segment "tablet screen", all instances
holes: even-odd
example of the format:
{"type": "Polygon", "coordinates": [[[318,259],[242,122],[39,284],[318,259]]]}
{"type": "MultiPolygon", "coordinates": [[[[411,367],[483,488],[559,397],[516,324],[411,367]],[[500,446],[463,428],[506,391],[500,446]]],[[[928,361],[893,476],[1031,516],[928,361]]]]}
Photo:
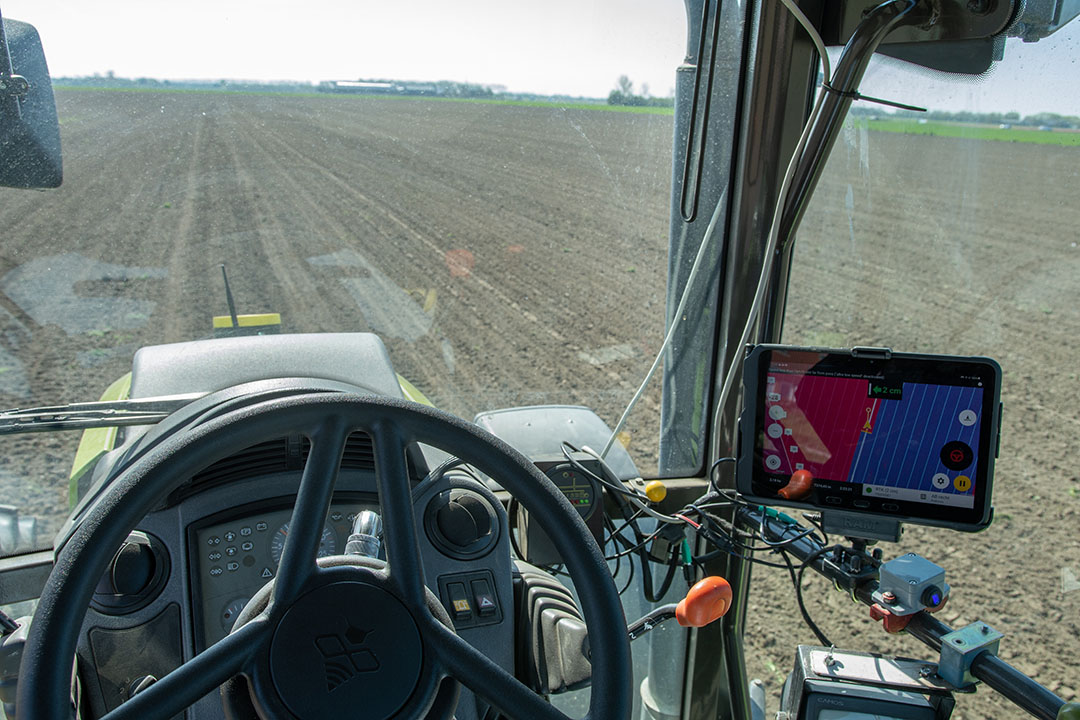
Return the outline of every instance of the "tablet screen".
{"type": "Polygon", "coordinates": [[[892,516],[902,520],[977,529],[989,520],[989,486],[997,439],[999,368],[989,359],[892,354],[890,358],[853,356],[850,352],[759,346],[747,360],[745,397],[750,420],[744,415],[743,451],[740,460],[740,493],[749,480],[748,494],[767,502],[868,512],[892,516]]]}

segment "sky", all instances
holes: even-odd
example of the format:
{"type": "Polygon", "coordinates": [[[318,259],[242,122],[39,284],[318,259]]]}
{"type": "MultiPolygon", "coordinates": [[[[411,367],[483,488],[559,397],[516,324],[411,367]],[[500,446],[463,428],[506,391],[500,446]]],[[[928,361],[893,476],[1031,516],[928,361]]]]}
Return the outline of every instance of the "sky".
{"type": "Polygon", "coordinates": [[[591,3],[584,0],[547,0],[531,3],[509,0],[342,2],[312,0],[296,5],[274,0],[192,0],[173,6],[147,0],[89,1],[85,0],[0,0],[4,15],[35,24],[43,38],[51,72],[58,76],[113,72],[119,75],[180,79],[211,78],[318,81],[331,79],[388,78],[407,80],[450,80],[503,86],[512,91],[606,97],[622,73],[649,86],[651,94],[666,95],[674,86],[674,68],[682,61],[686,35],[682,0],[622,0],[591,3]]]}
{"type": "MultiPolygon", "coordinates": [[[[147,0],[0,0],[4,16],[33,23],[41,33],[53,76],[83,76],[112,71],[118,76],[177,79],[289,80],[311,82],[334,79],[385,78],[404,80],[449,80],[497,86],[513,91],[604,98],[624,73],[634,82],[635,91],[665,96],[673,92],[675,70],[685,53],[686,23],[682,0],[547,0],[535,3],[504,0],[349,2],[310,0],[295,7],[279,0],[192,0],[174,5],[147,0]]],[[[891,61],[873,65],[861,89],[864,93],[940,109],[1080,115],[1080,22],[1076,22],[1035,45],[1009,39],[1004,59],[983,79],[954,78],[891,61]]]]}

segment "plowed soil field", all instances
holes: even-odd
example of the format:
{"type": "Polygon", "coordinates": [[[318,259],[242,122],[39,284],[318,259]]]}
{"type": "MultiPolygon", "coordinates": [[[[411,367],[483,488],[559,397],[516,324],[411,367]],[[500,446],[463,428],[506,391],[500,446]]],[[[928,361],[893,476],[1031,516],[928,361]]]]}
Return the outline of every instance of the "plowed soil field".
{"type": "MultiPolygon", "coordinates": [[[[227,313],[219,265],[225,263],[240,312],[279,312],[288,332],[374,331],[384,339],[397,370],[442,407],[468,418],[480,410],[544,403],[587,404],[613,425],[663,341],[672,120],[665,116],[419,100],[180,93],[59,92],[67,175],[63,188],[47,193],[0,190],[0,399],[5,407],[92,400],[129,367],[138,346],[209,337],[211,316],[227,313]]],[[[954,596],[943,617],[954,626],[981,619],[1006,633],[1002,654],[1067,698],[1080,691],[1080,477],[1070,455],[1079,437],[1080,271],[1076,194],[1080,149],[875,133],[851,128],[839,142],[800,235],[786,327],[787,341],[991,355],[1005,368],[1003,434],[996,486],[996,522],[978,536],[912,528],[888,555],[914,549],[949,569],[954,596]]],[[[15,502],[51,533],[66,507],[66,478],[78,439],[73,433],[9,438],[0,466],[0,502],[15,502]]],[[[796,644],[815,642],[798,617],[786,573],[757,569],[747,634],[750,675],[767,681],[773,710],[796,644]]],[[[846,599],[810,578],[805,592],[812,613],[837,646],[929,657],[911,638],[889,638],[846,599]]],[[[654,386],[630,423],[630,451],[644,472],[654,471],[660,395],[654,386]]],[[[1020,713],[986,690],[960,701],[955,718],[1012,718],[1020,713]]]]}

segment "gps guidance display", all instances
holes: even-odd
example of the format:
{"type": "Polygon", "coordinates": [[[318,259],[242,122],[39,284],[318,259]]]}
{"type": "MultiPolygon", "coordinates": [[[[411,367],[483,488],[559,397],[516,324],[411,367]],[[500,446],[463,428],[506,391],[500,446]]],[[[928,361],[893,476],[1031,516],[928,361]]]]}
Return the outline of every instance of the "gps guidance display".
{"type": "Polygon", "coordinates": [[[998,418],[999,369],[992,360],[938,356],[892,355],[890,359],[854,357],[850,352],[760,346],[747,359],[747,410],[744,419],[739,491],[769,502],[873,512],[911,522],[978,527],[989,521],[989,485],[998,418]]]}

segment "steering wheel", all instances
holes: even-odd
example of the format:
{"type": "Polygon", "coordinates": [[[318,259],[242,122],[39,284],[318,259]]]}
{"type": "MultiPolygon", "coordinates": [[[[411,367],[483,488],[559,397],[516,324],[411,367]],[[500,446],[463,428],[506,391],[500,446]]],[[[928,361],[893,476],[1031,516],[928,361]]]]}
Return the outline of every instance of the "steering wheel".
{"type": "Polygon", "coordinates": [[[632,670],[624,615],[607,564],[580,517],[555,486],[515,449],[478,427],[439,410],[395,399],[340,393],[311,393],[271,399],[233,410],[173,434],[139,458],[109,485],[61,550],[40,599],[23,656],[17,703],[20,720],[71,720],[71,672],[78,634],[94,588],[116,549],[146,513],[194,472],[262,440],[300,433],[311,442],[269,604],[260,614],[107,714],[108,720],[170,718],[237,675],[247,679],[254,708],[260,717],[333,718],[357,715],[378,719],[451,717],[461,683],[510,718],[569,719],[453,632],[445,610],[426,586],[406,464],[406,448],[414,441],[444,449],[499,480],[546,530],[565,561],[579,594],[591,648],[592,684],[589,719],[624,720],[631,714],[632,670]],[[387,565],[325,567],[316,562],[320,534],[327,515],[346,439],[354,431],[367,432],[373,441],[387,565]],[[329,688],[330,665],[335,658],[355,669],[351,679],[329,688]],[[346,625],[351,633],[348,648],[333,639],[346,625]]]}

